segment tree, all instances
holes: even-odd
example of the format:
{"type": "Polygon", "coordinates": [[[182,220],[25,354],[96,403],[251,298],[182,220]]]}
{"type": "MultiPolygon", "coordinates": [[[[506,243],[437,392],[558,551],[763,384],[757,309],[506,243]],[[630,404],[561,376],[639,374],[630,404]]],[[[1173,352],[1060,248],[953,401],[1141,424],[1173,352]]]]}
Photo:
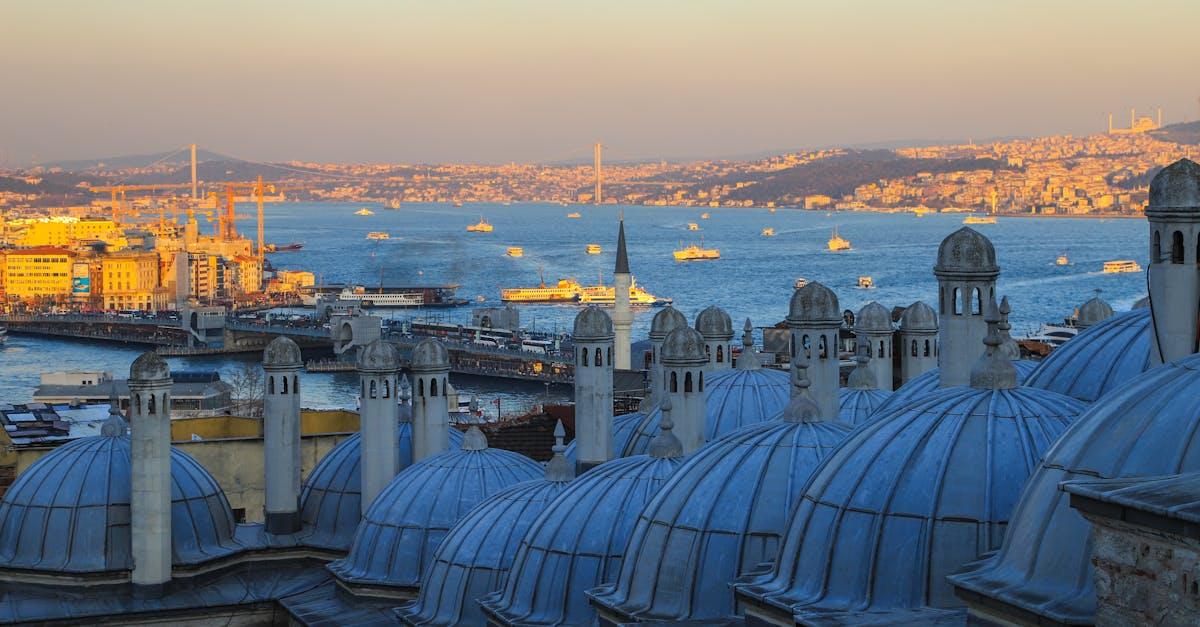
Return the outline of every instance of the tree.
{"type": "Polygon", "coordinates": [[[263,372],[258,364],[252,361],[242,362],[240,368],[230,375],[229,383],[232,388],[232,408],[235,415],[247,417],[261,417],[263,412],[264,384],[264,377],[263,372]]]}

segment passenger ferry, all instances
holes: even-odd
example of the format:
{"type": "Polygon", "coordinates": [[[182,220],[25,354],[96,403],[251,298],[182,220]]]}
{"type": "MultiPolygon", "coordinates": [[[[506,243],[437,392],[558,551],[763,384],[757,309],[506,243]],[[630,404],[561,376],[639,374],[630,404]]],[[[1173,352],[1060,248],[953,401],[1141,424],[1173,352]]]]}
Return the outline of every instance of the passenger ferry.
{"type": "Polygon", "coordinates": [[[508,247],[506,251],[507,256],[516,258],[523,257],[523,247],[508,247]]]}
{"type": "Polygon", "coordinates": [[[679,261],[706,260],[715,260],[720,258],[720,253],[719,249],[706,249],[699,245],[694,244],[684,248],[673,251],[674,260],[679,261]]]}
{"type": "Polygon", "coordinates": [[[1070,263],[1068,258],[1065,254],[1057,257],[1056,261],[1056,265],[1061,266],[1066,266],[1070,263]]]}
{"type": "Polygon", "coordinates": [[[1103,266],[1103,273],[1129,273],[1140,272],[1142,269],[1136,261],[1130,260],[1116,260],[1105,262],[1103,266]]]}
{"type": "Polygon", "coordinates": [[[833,231],[832,235],[827,244],[828,250],[834,252],[851,250],[851,243],[847,240],[841,237],[838,233],[837,227],[835,227],[833,231]]]}
{"type": "Polygon", "coordinates": [[[375,215],[373,211],[369,209],[364,207],[354,213],[354,215],[363,216],[370,216],[375,215]]]}
{"type": "Polygon", "coordinates": [[[577,219],[581,218],[581,214],[578,212],[567,213],[566,217],[570,219],[577,219]]]}
{"type": "Polygon", "coordinates": [[[596,255],[601,254],[602,250],[601,246],[597,244],[588,244],[586,247],[586,253],[590,255],[596,255]]]}
{"type": "Polygon", "coordinates": [[[475,224],[466,226],[466,230],[469,232],[492,232],[494,227],[490,224],[481,216],[480,221],[475,224]]]}
{"type": "Polygon", "coordinates": [[[984,216],[969,215],[963,219],[963,224],[972,225],[977,225],[996,224],[997,220],[995,216],[988,215],[984,216]]]}
{"type": "Polygon", "coordinates": [[[706,220],[710,218],[710,214],[707,212],[703,213],[702,213],[700,217],[702,220],[706,220]]]}
{"type": "Polygon", "coordinates": [[[864,275],[858,277],[857,287],[861,289],[874,289],[875,285],[871,276],[864,275]]]}
{"type": "Polygon", "coordinates": [[[560,279],[555,287],[547,287],[543,279],[538,287],[526,288],[509,288],[501,290],[501,301],[519,303],[570,303],[579,302],[581,286],[575,279],[560,279]]]}
{"type": "Polygon", "coordinates": [[[386,240],[390,239],[390,234],[386,232],[370,232],[366,235],[366,239],[371,240],[386,240]]]}
{"type": "Polygon", "coordinates": [[[389,286],[367,287],[356,285],[326,286],[309,288],[301,293],[303,303],[314,306],[319,298],[329,299],[356,304],[365,309],[370,308],[444,307],[453,307],[468,304],[467,300],[455,297],[458,285],[426,286],[389,286]]]}
{"type": "Polygon", "coordinates": [[[686,228],[690,231],[698,231],[699,227],[697,223],[688,223],[686,228]]]}
{"type": "MultiPolygon", "coordinates": [[[[582,287],[579,300],[580,304],[596,304],[602,306],[613,306],[615,301],[615,286],[595,285],[582,287]]],[[[637,284],[636,279],[631,277],[630,292],[630,305],[635,306],[648,306],[659,307],[672,303],[672,299],[656,297],[637,284]]]]}
{"type": "Polygon", "coordinates": [[[772,237],[775,235],[775,231],[772,227],[768,227],[761,230],[761,235],[765,237],[772,237]]]}

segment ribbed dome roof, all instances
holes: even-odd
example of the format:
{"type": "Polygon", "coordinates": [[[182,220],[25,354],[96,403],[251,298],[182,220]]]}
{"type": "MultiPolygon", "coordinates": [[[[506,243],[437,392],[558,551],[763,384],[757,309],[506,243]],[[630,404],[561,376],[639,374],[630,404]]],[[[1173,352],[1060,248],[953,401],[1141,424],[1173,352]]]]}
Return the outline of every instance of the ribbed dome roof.
{"type": "Polygon", "coordinates": [[[1200,212],[1200,164],[1186,158],[1182,158],[1159,171],[1151,181],[1149,192],[1149,204],[1146,213],[1151,216],[1157,209],[1187,209],[1193,212],[1200,212]]]}
{"type": "MultiPolygon", "coordinates": [[[[355,433],[328,452],[308,475],[301,492],[300,505],[304,545],[342,551],[350,548],[361,517],[361,434],[355,433]]],[[[399,468],[404,469],[412,465],[412,423],[403,419],[398,426],[399,468]]],[[[462,431],[451,428],[449,432],[449,451],[460,449],[463,438],[462,431]]],[[[411,406],[402,406],[401,409],[411,411],[411,406]]]]}
{"type": "Polygon", "coordinates": [[[689,326],[683,314],[669,304],[660,310],[653,316],[649,336],[652,340],[662,340],[672,331],[677,328],[689,326]]]}
{"type": "Polygon", "coordinates": [[[1143,308],[1120,313],[1086,329],[1057,348],[1032,371],[1024,382],[1026,386],[1054,391],[1088,402],[1093,402],[1109,391],[1122,386],[1151,368],[1154,336],[1151,324],[1151,310],[1143,308]]]}
{"type": "Polygon", "coordinates": [[[922,301],[916,301],[903,311],[900,321],[900,331],[917,331],[936,332],[938,329],[938,322],[937,315],[933,308],[922,301]]]}
{"type": "MultiPolygon", "coordinates": [[[[0,570],[5,568],[77,574],[132,570],[130,527],[131,471],[130,439],[127,435],[85,437],[60,446],[31,465],[8,489],[0,505],[0,570]]],[[[172,563],[177,566],[195,565],[239,552],[244,548],[234,540],[235,523],[228,501],[213,477],[189,455],[171,448],[171,523],[172,563]]]]}
{"type": "MultiPolygon", "coordinates": [[[[640,427],[648,415],[639,411],[614,417],[613,422],[612,436],[614,457],[624,457],[623,451],[628,450],[630,441],[638,437],[640,427]]],[[[573,466],[577,461],[577,440],[573,440],[567,447],[564,456],[573,466]]],[[[641,452],[644,453],[648,451],[649,439],[648,438],[641,452]]],[[[652,406],[648,411],[652,410],[657,411],[657,406],[652,406]]]]}
{"type": "Polygon", "coordinates": [[[999,273],[994,246],[986,236],[968,227],[962,227],[945,238],[939,246],[937,264],[934,269],[935,273],[995,275],[999,273]]]}
{"type": "Polygon", "coordinates": [[[638,513],[679,466],[679,458],[658,458],[642,455],[609,461],[592,469],[577,478],[538,516],[521,542],[503,589],[480,599],[485,614],[497,617],[508,623],[531,624],[581,624],[593,620],[595,613],[586,600],[584,592],[604,582],[614,580],[619,572],[625,547],[638,513]]]}
{"type": "Polygon", "coordinates": [[[375,586],[414,587],[419,585],[421,575],[429,564],[434,550],[454,524],[484,499],[516,483],[542,477],[544,470],[535,461],[516,453],[499,449],[485,448],[481,450],[448,451],[423,460],[399,472],[365,512],[347,557],[328,564],[328,569],[343,582],[375,586]]]}
{"type": "Polygon", "coordinates": [[[614,336],[613,324],[610,316],[596,305],[589,305],[577,314],[574,321],[573,334],[573,339],[577,341],[598,341],[610,339],[614,336]]]}
{"type": "MultiPolygon", "coordinates": [[[[705,373],[705,399],[706,411],[705,438],[711,441],[748,425],[777,418],[789,402],[789,375],[781,371],[768,369],[750,370],[734,369],[705,373]]],[[[648,453],[651,440],[658,432],[662,411],[655,406],[637,422],[632,424],[614,422],[614,456],[623,457],[648,453]]]]}
{"type": "Polygon", "coordinates": [[[416,370],[443,370],[451,367],[448,352],[441,342],[432,338],[427,338],[418,343],[413,349],[411,359],[411,367],[416,370]]]}
{"type": "Polygon", "coordinates": [[[500,588],[516,554],[519,543],[534,521],[567,486],[568,482],[539,479],[514,485],[488,498],[473,509],[454,526],[438,546],[421,580],[421,590],[416,601],[397,611],[403,622],[410,625],[483,625],[485,619],[475,600],[500,588]]]}
{"type": "Polygon", "coordinates": [[[614,583],[595,588],[588,596],[628,620],[693,621],[722,618],[733,614],[733,598],[729,583],[775,557],[793,507],[806,481],[819,464],[852,430],[849,426],[834,422],[794,422],[777,420],[745,426],[708,444],[689,457],[639,515],[628,544],[620,572],[614,583]]]}
{"type": "Polygon", "coordinates": [[[894,610],[915,624],[922,619],[906,610],[961,607],[944,578],[961,565],[998,546],[1023,485],[1045,451],[1084,407],[1082,402],[1042,390],[953,387],[881,417],[855,430],[813,475],[794,513],[773,572],[739,588],[744,594],[802,617],[844,612],[886,623],[894,610]]]}
{"type": "MultiPolygon", "coordinates": [[[[876,411],[881,412],[891,411],[915,399],[920,399],[941,389],[940,384],[940,369],[932,368],[907,382],[885,399],[876,411]]],[[[1036,369],[1045,362],[1028,360],[1015,360],[1011,361],[1017,372],[1017,385],[1025,385],[1036,369]]]]}
{"type": "Polygon", "coordinates": [[[1084,328],[1092,326],[1109,318],[1114,315],[1114,310],[1108,303],[1097,296],[1090,299],[1079,307],[1076,323],[1079,326],[1084,328]]]}
{"type": "Polygon", "coordinates": [[[160,380],[170,378],[170,371],[168,365],[164,359],[153,351],[142,353],[131,365],[130,370],[130,380],[160,380]]]}
{"type": "Polygon", "coordinates": [[[798,323],[818,323],[841,324],[841,312],[837,296],[833,291],[819,282],[811,281],[802,287],[795,290],[790,300],[788,322],[793,324],[798,323]]]}
{"type": "MultiPolygon", "coordinates": [[[[391,343],[381,339],[376,339],[364,347],[360,348],[357,358],[356,366],[358,370],[366,371],[393,372],[399,369],[399,359],[396,349],[391,343]]],[[[414,358],[417,352],[414,348],[414,358]]],[[[420,343],[417,348],[421,347],[420,343]]]]}
{"type": "Polygon", "coordinates": [[[890,333],[893,329],[890,311],[873,300],[861,309],[855,319],[855,331],[867,333],[890,333]]]}
{"type": "Polygon", "coordinates": [[[694,329],[685,326],[676,329],[669,333],[664,341],[661,351],[661,359],[665,366],[668,363],[683,365],[703,363],[707,361],[707,356],[704,350],[704,338],[694,329]]]}
{"type": "Polygon", "coordinates": [[[1068,504],[1069,495],[1059,490],[1060,482],[1076,479],[1104,479],[1172,474],[1200,470],[1200,354],[1152,369],[1101,398],[1061,436],[1030,479],[1013,516],[1003,548],[993,557],[973,565],[954,577],[954,584],[1070,625],[1095,623],[1096,597],[1092,579],[1090,525],[1068,504]]]}
{"type": "Polygon", "coordinates": [[[263,351],[263,367],[292,367],[302,365],[301,351],[297,344],[287,336],[278,336],[269,343],[263,351]]]}
{"type": "Polygon", "coordinates": [[[893,393],[892,391],[883,390],[875,388],[871,389],[839,388],[839,421],[852,426],[857,426],[866,422],[893,393]]]}
{"type": "Polygon", "coordinates": [[[722,308],[715,306],[711,306],[700,312],[696,319],[695,328],[705,339],[726,340],[731,340],[734,334],[731,317],[722,308]]]}

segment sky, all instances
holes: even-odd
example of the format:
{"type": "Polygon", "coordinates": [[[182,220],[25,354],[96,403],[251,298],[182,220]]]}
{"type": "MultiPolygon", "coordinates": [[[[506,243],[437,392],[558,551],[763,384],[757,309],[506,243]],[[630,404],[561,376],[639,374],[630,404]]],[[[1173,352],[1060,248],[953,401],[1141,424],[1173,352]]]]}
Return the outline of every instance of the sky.
{"type": "Polygon", "coordinates": [[[592,143],[602,141],[609,159],[738,157],[804,148],[907,141],[1089,133],[1105,130],[1109,111],[1126,124],[1131,106],[1151,115],[1160,106],[1166,122],[1197,119],[1200,84],[1195,45],[1200,1],[1129,2],[1054,0],[889,1],[526,0],[205,2],[0,0],[0,165],[168,151],[190,143],[249,160],[420,163],[550,162],[590,158],[592,143]]]}

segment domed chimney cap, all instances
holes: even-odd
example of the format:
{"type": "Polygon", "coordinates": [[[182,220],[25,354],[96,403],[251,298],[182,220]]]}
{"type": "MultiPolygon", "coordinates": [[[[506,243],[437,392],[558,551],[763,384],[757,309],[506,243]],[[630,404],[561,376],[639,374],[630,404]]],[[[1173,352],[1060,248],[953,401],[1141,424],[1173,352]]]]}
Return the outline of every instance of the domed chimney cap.
{"type": "Polygon", "coordinates": [[[837,296],[831,289],[816,281],[812,281],[796,290],[791,298],[787,320],[789,324],[820,323],[835,325],[840,325],[842,319],[841,312],[837,296]]]}
{"type": "Polygon", "coordinates": [[[1107,302],[1103,300],[1097,295],[1084,303],[1079,309],[1076,322],[1077,326],[1087,328],[1105,320],[1114,315],[1114,310],[1107,302]]]}
{"type": "Polygon", "coordinates": [[[997,275],[1001,269],[997,265],[995,248],[986,236],[968,227],[963,227],[945,238],[939,246],[937,264],[934,268],[935,275],[975,275],[983,277],[997,275]]]}
{"type": "Polygon", "coordinates": [[[695,329],[706,339],[731,341],[734,335],[731,316],[718,306],[710,306],[702,311],[696,318],[695,329]]]}
{"type": "Polygon", "coordinates": [[[418,343],[414,348],[412,354],[411,367],[415,370],[430,371],[447,370],[450,366],[449,356],[446,347],[439,341],[432,338],[427,338],[418,343]]]}
{"type": "Polygon", "coordinates": [[[263,367],[298,367],[302,365],[301,352],[297,344],[287,336],[278,336],[269,343],[264,350],[263,357],[263,367]]]}
{"type": "Polygon", "coordinates": [[[891,314],[885,307],[874,301],[872,301],[862,308],[859,312],[856,319],[856,332],[873,333],[891,333],[893,329],[892,325],[891,314]]]}
{"type": "Polygon", "coordinates": [[[573,338],[576,342],[612,340],[614,336],[613,324],[610,316],[596,305],[589,305],[577,314],[574,323],[573,338]]]}
{"type": "Polygon", "coordinates": [[[670,305],[668,305],[655,314],[652,320],[649,337],[654,340],[664,340],[669,333],[677,328],[687,326],[687,321],[683,314],[670,305]]]}
{"type": "Polygon", "coordinates": [[[903,311],[900,320],[900,330],[911,332],[935,332],[939,329],[937,315],[932,307],[922,301],[916,301],[903,311]]]}
{"type": "Polygon", "coordinates": [[[147,351],[140,356],[131,364],[129,377],[130,381],[159,381],[169,379],[171,375],[168,365],[163,358],[153,351],[147,351]]]}
{"type": "Polygon", "coordinates": [[[1187,213],[1200,213],[1200,164],[1186,158],[1182,158],[1159,171],[1150,183],[1148,207],[1146,213],[1151,216],[1157,212],[1178,213],[1182,210],[1187,213]]]}
{"type": "MultiPolygon", "coordinates": [[[[377,339],[359,350],[356,367],[359,371],[393,372],[399,369],[399,360],[395,348],[389,343],[381,339],[377,339]]],[[[414,349],[414,358],[416,351],[414,349]]]]}
{"type": "Polygon", "coordinates": [[[683,326],[674,330],[666,337],[661,352],[663,365],[672,365],[683,366],[705,364],[708,360],[704,348],[704,339],[699,332],[687,326],[683,326]]]}

